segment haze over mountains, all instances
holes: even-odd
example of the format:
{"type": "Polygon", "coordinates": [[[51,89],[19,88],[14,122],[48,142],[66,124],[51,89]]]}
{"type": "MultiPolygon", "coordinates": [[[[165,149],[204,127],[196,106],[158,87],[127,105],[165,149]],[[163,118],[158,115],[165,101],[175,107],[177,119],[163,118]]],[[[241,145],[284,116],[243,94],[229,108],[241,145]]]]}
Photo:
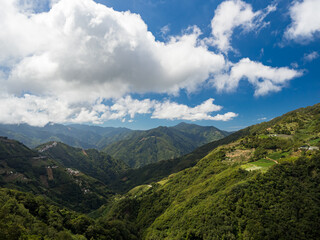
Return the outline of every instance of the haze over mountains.
{"type": "Polygon", "coordinates": [[[36,127],[25,124],[18,124],[20,125],[12,124],[0,124],[0,134],[17,140],[32,148],[44,143],[51,141],[59,141],[75,147],[80,147],[85,149],[90,148],[102,149],[107,145],[113,142],[123,138],[132,130],[125,128],[104,127],[72,124],[74,125],[48,124],[43,127],[36,127]]]}

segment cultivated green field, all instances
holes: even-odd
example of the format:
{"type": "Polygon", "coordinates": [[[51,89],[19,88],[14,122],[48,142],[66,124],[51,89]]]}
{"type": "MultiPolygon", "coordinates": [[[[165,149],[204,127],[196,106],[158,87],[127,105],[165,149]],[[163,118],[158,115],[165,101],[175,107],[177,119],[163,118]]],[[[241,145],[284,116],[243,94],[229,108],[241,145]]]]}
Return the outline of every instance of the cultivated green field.
{"type": "Polygon", "coordinates": [[[248,171],[259,170],[265,172],[267,171],[269,167],[274,166],[272,165],[276,164],[275,162],[270,160],[264,159],[260,159],[260,160],[253,162],[248,163],[241,166],[244,169],[248,171]]]}

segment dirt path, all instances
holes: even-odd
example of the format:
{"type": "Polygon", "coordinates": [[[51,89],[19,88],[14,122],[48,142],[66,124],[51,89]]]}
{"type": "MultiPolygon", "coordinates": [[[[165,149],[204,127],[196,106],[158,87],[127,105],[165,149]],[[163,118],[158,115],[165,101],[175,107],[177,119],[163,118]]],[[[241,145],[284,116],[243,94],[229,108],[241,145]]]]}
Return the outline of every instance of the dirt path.
{"type": "Polygon", "coordinates": [[[54,179],[52,169],[53,168],[49,167],[45,169],[47,169],[48,180],[53,180],[54,179]]]}
{"type": "Polygon", "coordinates": [[[86,156],[88,156],[88,155],[84,149],[82,149],[82,153],[86,156]]]}
{"type": "Polygon", "coordinates": [[[274,162],[277,164],[278,164],[280,163],[276,160],[272,159],[268,157],[266,157],[266,159],[274,162]]]}

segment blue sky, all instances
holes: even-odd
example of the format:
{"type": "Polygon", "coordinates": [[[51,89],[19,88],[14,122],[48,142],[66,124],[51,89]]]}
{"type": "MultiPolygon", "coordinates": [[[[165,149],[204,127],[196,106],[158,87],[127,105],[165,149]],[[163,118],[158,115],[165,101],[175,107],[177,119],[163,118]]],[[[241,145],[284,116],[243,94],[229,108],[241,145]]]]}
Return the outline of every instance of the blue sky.
{"type": "Polygon", "coordinates": [[[319,103],[320,85],[318,78],[320,71],[320,20],[318,14],[320,7],[320,0],[288,1],[249,1],[231,0],[227,1],[129,0],[93,0],[15,1],[0,4],[1,9],[6,9],[5,16],[0,22],[4,34],[0,36],[0,49],[4,53],[0,60],[1,101],[0,108],[4,114],[0,118],[1,123],[25,123],[40,126],[49,122],[99,124],[103,126],[120,126],[136,129],[147,129],[163,125],[172,126],[182,121],[204,125],[212,125],[228,131],[234,131],[250,125],[269,120],[292,110],[319,103]]]}

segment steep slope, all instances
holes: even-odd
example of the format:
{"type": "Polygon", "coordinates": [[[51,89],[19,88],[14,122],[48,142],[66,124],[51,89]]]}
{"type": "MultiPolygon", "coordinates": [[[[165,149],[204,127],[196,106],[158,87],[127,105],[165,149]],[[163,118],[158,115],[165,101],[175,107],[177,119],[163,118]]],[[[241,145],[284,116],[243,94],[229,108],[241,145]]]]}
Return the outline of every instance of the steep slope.
{"type": "Polygon", "coordinates": [[[80,214],[65,208],[61,208],[41,197],[30,194],[8,189],[0,188],[0,240],[25,239],[61,239],[68,240],[77,239],[81,240],[86,239],[97,239],[101,240],[108,239],[137,239],[133,228],[128,228],[122,224],[116,221],[96,221],[83,214],[80,214]]]}
{"type": "Polygon", "coordinates": [[[120,199],[115,199],[112,209],[104,212],[104,219],[118,219],[135,225],[139,232],[141,239],[317,239],[320,233],[320,151],[320,104],[291,112],[269,122],[250,127],[245,130],[247,134],[232,142],[215,148],[204,157],[194,166],[174,174],[158,182],[140,186],[133,189],[120,199]]]}
{"type": "Polygon", "coordinates": [[[194,124],[188,124],[184,122],[181,122],[175,126],[170,128],[178,130],[186,134],[190,134],[192,138],[199,143],[200,146],[204,144],[221,138],[230,134],[229,132],[220,130],[218,128],[211,126],[202,126],[194,124]]]}
{"type": "Polygon", "coordinates": [[[190,152],[196,148],[204,144],[224,137],[229,134],[214,127],[204,127],[192,124],[182,123],[174,127],[160,127],[146,131],[137,131],[133,132],[124,140],[111,144],[103,150],[115,158],[120,159],[128,163],[130,167],[137,168],[145,165],[163,160],[175,158],[190,152]]]}
{"type": "MultiPolygon", "coordinates": [[[[141,178],[149,184],[137,186],[123,195],[113,195],[112,199],[103,183],[74,168],[66,168],[65,164],[74,164],[78,167],[88,168],[91,163],[94,167],[90,170],[95,171],[103,167],[104,162],[112,165],[113,159],[95,151],[72,148],[64,144],[52,142],[39,147],[37,151],[31,150],[19,142],[5,138],[0,138],[0,186],[28,191],[38,195],[47,195],[48,199],[12,190],[0,188],[0,239],[187,239],[318,239],[320,229],[320,103],[314,106],[293,111],[271,121],[250,127],[232,134],[225,138],[205,145],[184,157],[156,163],[150,168],[145,167],[141,169],[150,171],[141,178]],[[60,207],[62,206],[85,212],[95,209],[108,199],[107,204],[89,216],[102,216],[96,220],[84,215],[60,207]],[[169,166],[168,171],[176,172],[160,180],[160,176],[166,176],[165,166],[169,166]],[[156,177],[152,179],[152,172],[158,170],[156,177]],[[57,154],[53,160],[53,153],[57,154]],[[163,169],[156,168],[163,165],[163,169]],[[99,156],[97,161],[95,155],[99,156]]],[[[123,165],[120,161],[115,167],[117,174],[122,171],[123,165]]],[[[128,174],[126,182],[134,180],[128,174]]]]}
{"type": "Polygon", "coordinates": [[[40,195],[44,194],[53,201],[63,206],[82,212],[87,212],[102,206],[113,193],[108,189],[104,183],[75,169],[68,168],[52,158],[42,155],[35,151],[31,150],[22,144],[16,141],[1,137],[0,140],[0,186],[3,187],[15,189],[40,195]]]}
{"type": "Polygon", "coordinates": [[[41,154],[55,160],[56,161],[68,168],[73,168],[79,170],[87,175],[98,179],[104,183],[107,184],[116,179],[123,172],[129,168],[123,161],[113,159],[110,155],[98,151],[94,149],[85,149],[75,148],[59,142],[50,142],[45,144],[41,145],[36,148],[41,154]]]}
{"type": "Polygon", "coordinates": [[[69,125],[67,126],[59,124],[48,124],[43,127],[36,127],[30,126],[26,124],[14,125],[8,125],[0,124],[0,135],[5,136],[9,138],[15,139],[23,143],[29,147],[33,148],[41,144],[51,141],[59,141],[64,143],[75,147],[88,148],[92,148],[101,149],[112,142],[120,140],[124,138],[131,130],[124,128],[100,127],[95,126],[79,125],[69,125]]]}
{"type": "Polygon", "coordinates": [[[66,126],[59,124],[48,124],[43,127],[34,127],[26,124],[14,125],[8,125],[0,124],[0,135],[15,139],[32,148],[51,141],[62,142],[71,146],[86,149],[90,148],[97,149],[104,149],[104,151],[116,158],[125,161],[131,167],[140,167],[144,165],[162,160],[175,158],[185,154],[206,143],[222,138],[229,134],[214,127],[204,127],[192,124],[181,123],[174,127],[167,128],[161,127],[145,131],[135,131],[125,128],[102,127],[74,124],[66,126]]]}
{"type": "Polygon", "coordinates": [[[165,177],[169,176],[171,174],[176,173],[187,168],[192,167],[200,160],[207,155],[211,151],[219,146],[230,143],[236,140],[249,134],[249,128],[246,128],[219,140],[214,141],[204,145],[196,149],[192,152],[188,154],[174,159],[164,160],[149,164],[137,169],[129,169],[121,174],[120,177],[113,182],[110,187],[114,189],[123,193],[127,191],[136,186],[143,184],[148,184],[152,182],[158,181],[165,177]]]}

